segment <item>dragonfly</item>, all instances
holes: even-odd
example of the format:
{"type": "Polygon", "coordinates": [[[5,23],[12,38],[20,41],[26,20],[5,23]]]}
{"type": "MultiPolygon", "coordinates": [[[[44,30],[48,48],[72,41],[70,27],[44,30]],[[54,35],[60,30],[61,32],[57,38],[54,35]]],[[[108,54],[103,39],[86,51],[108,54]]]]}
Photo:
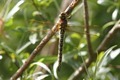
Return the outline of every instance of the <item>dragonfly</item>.
{"type": "Polygon", "coordinates": [[[60,25],[59,30],[60,28],[59,33],[59,39],[58,52],[58,69],[60,69],[62,61],[62,57],[63,45],[65,32],[67,25],[67,21],[66,14],[65,13],[61,13],[59,17],[60,19],[60,25]]]}

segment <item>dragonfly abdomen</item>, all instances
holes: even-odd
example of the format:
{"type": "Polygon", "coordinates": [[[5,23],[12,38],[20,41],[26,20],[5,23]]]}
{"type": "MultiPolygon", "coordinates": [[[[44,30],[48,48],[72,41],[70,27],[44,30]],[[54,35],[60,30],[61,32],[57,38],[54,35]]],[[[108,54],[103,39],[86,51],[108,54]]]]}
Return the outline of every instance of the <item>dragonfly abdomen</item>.
{"type": "Polygon", "coordinates": [[[60,32],[59,37],[59,43],[58,56],[58,67],[60,67],[62,62],[62,57],[63,45],[64,39],[65,29],[67,25],[66,15],[63,13],[62,12],[60,18],[61,22],[60,26],[60,30],[59,34],[60,32]]]}

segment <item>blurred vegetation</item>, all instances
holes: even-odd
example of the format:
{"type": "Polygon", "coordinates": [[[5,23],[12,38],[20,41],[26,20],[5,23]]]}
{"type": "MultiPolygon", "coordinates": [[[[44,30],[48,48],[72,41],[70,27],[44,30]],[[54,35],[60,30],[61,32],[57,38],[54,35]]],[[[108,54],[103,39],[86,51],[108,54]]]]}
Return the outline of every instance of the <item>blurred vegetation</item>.
{"type": "MultiPolygon", "coordinates": [[[[41,40],[53,26],[57,18],[59,13],[60,13],[61,3],[62,0],[0,0],[0,80],[8,80],[17,70],[24,62],[29,56],[34,49],[39,43],[41,40]]],[[[84,32],[84,20],[83,7],[78,6],[74,10],[72,14],[70,19],[68,21],[68,30],[66,30],[65,41],[64,40],[63,62],[62,67],[60,72],[58,72],[58,77],[56,74],[55,67],[55,63],[57,59],[58,34],[56,33],[44,48],[34,60],[32,64],[29,67],[23,74],[21,77],[24,80],[28,80],[33,79],[35,78],[39,80],[44,78],[44,80],[53,80],[57,77],[61,80],[67,80],[70,76],[84,61],[88,56],[87,52],[87,48],[86,39],[84,32]]],[[[89,22],[90,26],[90,32],[92,43],[93,48],[96,49],[100,43],[104,38],[108,32],[119,19],[120,13],[120,0],[88,0],[89,12],[90,18],[89,22]]],[[[120,80],[120,40],[120,32],[117,32],[114,37],[106,46],[106,50],[105,52],[101,52],[96,62],[93,63],[87,71],[87,75],[83,74],[81,78],[77,80],[81,80],[83,79],[88,80],[120,80]],[[114,48],[113,47],[114,45],[118,45],[114,48]]]]}

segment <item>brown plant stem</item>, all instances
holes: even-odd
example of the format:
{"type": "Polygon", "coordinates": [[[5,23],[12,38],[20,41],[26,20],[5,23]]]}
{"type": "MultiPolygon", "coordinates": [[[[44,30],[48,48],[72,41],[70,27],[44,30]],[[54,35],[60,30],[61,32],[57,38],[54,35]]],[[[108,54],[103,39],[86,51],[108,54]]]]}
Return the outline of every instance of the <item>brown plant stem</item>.
{"type": "Polygon", "coordinates": [[[64,11],[73,0],[62,0],[60,11],[64,11]]]}
{"type": "Polygon", "coordinates": [[[96,60],[97,56],[98,53],[98,56],[100,52],[106,49],[103,48],[108,44],[108,43],[111,39],[112,37],[113,39],[114,34],[118,31],[120,30],[120,20],[119,20],[108,33],[105,37],[101,43],[98,47],[96,51],[91,58],[91,55],[88,59],[87,58],[85,63],[84,62],[83,65],[78,68],[70,77],[68,80],[78,80],[82,74],[86,71],[85,68],[84,64],[85,64],[86,64],[86,68],[88,68],[91,64],[92,63],[96,60]]]}
{"type": "Polygon", "coordinates": [[[89,16],[88,9],[87,0],[83,0],[84,6],[84,15],[85,13],[84,18],[85,26],[85,30],[87,42],[88,47],[87,45],[88,49],[88,52],[91,57],[92,57],[93,53],[91,42],[90,36],[89,25],[89,16]]]}
{"type": "MultiPolygon", "coordinates": [[[[17,71],[11,78],[11,80],[16,80],[19,76],[23,75],[22,74],[27,68],[33,60],[38,53],[39,52],[40,52],[45,45],[51,38],[56,32],[57,30],[58,32],[58,27],[60,23],[60,18],[54,26],[42,40],[39,44],[33,51],[30,56],[25,62],[17,71]]],[[[73,0],[66,10],[65,10],[64,14],[65,13],[68,17],[72,11],[79,2],[81,0],[73,0]]]]}
{"type": "Polygon", "coordinates": [[[96,51],[98,51],[99,52],[104,50],[105,49],[105,45],[109,42],[116,32],[120,30],[120,20],[118,20],[111,30],[110,30],[102,42],[99,46],[96,51]]]}

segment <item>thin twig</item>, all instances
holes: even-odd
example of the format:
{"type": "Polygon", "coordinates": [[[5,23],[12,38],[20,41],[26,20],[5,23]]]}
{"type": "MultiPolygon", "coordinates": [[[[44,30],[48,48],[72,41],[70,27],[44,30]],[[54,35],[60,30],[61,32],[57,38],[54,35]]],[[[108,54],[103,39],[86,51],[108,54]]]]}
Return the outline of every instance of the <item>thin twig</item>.
{"type": "Polygon", "coordinates": [[[60,11],[64,11],[73,0],[62,0],[60,11]]]}
{"type": "MultiPolygon", "coordinates": [[[[92,63],[96,60],[97,56],[98,53],[98,56],[100,52],[106,49],[104,48],[108,43],[111,39],[112,37],[113,39],[114,34],[120,30],[120,20],[119,20],[108,33],[105,37],[104,39],[98,47],[96,51],[93,55],[93,56],[88,58],[87,60],[86,58],[86,62],[84,64],[86,64],[87,69],[91,64],[92,63]]],[[[80,76],[85,72],[85,68],[84,65],[81,66],[72,74],[68,80],[79,80],[77,79],[81,77],[80,76]]]]}
{"type": "MultiPolygon", "coordinates": [[[[34,50],[31,54],[30,56],[26,61],[17,71],[11,78],[11,80],[16,80],[19,76],[23,75],[22,74],[27,68],[33,60],[38,53],[39,52],[40,52],[45,45],[51,38],[56,32],[57,30],[58,32],[58,26],[60,23],[60,18],[55,25],[53,27],[43,39],[39,44],[34,50]]],[[[70,15],[70,14],[78,3],[79,3],[80,0],[73,0],[72,2],[65,11],[64,13],[68,16],[70,15]]]]}
{"type": "MultiPolygon", "coordinates": [[[[82,75],[80,74],[86,72],[86,67],[87,69],[90,65],[92,61],[93,63],[94,58],[93,60],[93,52],[91,44],[90,36],[89,27],[89,17],[88,8],[87,1],[85,0],[83,0],[84,5],[84,9],[85,17],[84,15],[85,19],[84,17],[85,26],[85,30],[86,36],[88,47],[88,52],[90,56],[89,57],[85,62],[86,63],[83,63],[81,67],[80,67],[70,76],[69,80],[77,80],[80,76],[78,75],[82,75]]],[[[96,57],[95,56],[95,58],[96,58],[96,57]]]]}
{"type": "Polygon", "coordinates": [[[92,57],[93,53],[91,42],[89,28],[89,16],[88,9],[87,0],[83,0],[84,6],[84,12],[85,16],[84,14],[85,19],[84,17],[85,26],[85,30],[87,42],[88,47],[87,45],[88,49],[88,52],[91,57],[92,57]]]}
{"type": "Polygon", "coordinates": [[[119,32],[120,26],[120,20],[118,20],[114,26],[109,32],[108,35],[107,34],[105,38],[97,49],[98,52],[105,50],[105,46],[111,39],[118,30],[119,32]]]}

